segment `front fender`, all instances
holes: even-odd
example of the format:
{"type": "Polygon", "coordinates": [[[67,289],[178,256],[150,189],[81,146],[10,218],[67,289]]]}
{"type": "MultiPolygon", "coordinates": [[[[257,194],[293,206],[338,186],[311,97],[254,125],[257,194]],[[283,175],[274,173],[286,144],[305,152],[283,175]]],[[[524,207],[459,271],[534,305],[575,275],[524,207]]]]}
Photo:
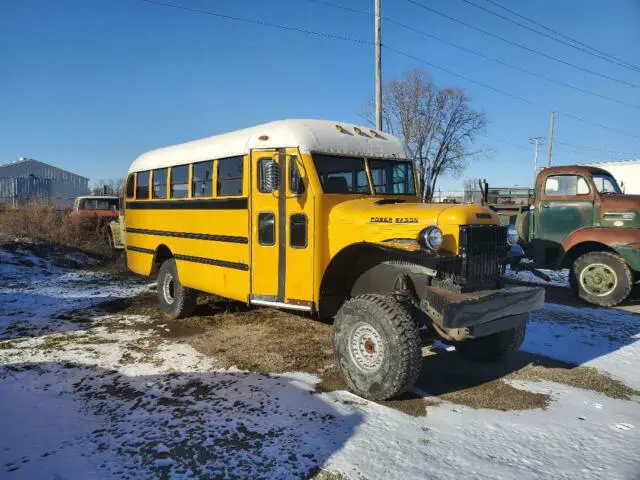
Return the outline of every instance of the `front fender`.
{"type": "Polygon", "coordinates": [[[635,271],[640,271],[640,228],[597,227],[586,227],[574,231],[564,240],[563,245],[564,251],[568,252],[577,245],[586,242],[594,242],[606,245],[611,248],[624,258],[628,265],[635,271]]]}
{"type": "Polygon", "coordinates": [[[622,246],[636,243],[640,243],[640,228],[597,227],[585,227],[574,231],[566,237],[563,243],[564,251],[568,251],[577,244],[585,242],[595,242],[603,244],[615,249],[618,246],[622,246]]]}
{"type": "Polygon", "coordinates": [[[114,243],[115,248],[124,248],[124,240],[121,227],[119,221],[114,220],[109,223],[108,227],[111,233],[114,243]]]}

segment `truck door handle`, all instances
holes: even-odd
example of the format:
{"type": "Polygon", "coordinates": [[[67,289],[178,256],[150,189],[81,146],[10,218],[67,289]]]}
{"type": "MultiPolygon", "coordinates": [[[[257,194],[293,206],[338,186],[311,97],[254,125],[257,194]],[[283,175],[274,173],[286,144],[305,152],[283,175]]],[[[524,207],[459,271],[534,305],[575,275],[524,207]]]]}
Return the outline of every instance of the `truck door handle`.
{"type": "Polygon", "coordinates": [[[549,208],[549,203],[547,202],[541,202],[541,207],[544,208],[549,208]]]}

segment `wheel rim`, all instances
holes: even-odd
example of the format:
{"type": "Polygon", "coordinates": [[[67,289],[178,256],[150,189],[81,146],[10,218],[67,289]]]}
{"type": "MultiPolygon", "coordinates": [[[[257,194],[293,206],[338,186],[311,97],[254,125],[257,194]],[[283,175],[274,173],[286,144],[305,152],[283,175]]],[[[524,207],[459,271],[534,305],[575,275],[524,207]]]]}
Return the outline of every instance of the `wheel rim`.
{"type": "Polygon", "coordinates": [[[381,366],[383,362],[385,353],[383,341],[378,331],[369,324],[359,324],[352,330],[349,341],[349,348],[352,360],[358,368],[365,372],[370,373],[377,371],[381,366]]]}
{"type": "Polygon", "coordinates": [[[163,283],[163,295],[165,300],[167,304],[172,304],[175,300],[175,282],[173,276],[170,274],[166,274],[165,279],[163,283]]]}
{"type": "Polygon", "coordinates": [[[606,296],[612,293],[616,288],[618,281],[616,273],[610,266],[599,263],[587,265],[580,274],[580,283],[583,289],[591,295],[598,296],[606,296]]]}

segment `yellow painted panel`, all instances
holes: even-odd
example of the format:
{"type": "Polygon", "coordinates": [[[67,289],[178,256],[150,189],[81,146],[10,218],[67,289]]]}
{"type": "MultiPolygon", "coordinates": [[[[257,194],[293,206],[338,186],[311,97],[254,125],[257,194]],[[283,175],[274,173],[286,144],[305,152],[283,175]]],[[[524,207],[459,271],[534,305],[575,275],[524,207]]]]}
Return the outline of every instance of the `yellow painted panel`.
{"type": "Polygon", "coordinates": [[[150,275],[152,267],[153,256],[149,254],[127,250],[126,254],[127,256],[127,267],[135,273],[141,275],[146,276],[150,275]]]}
{"type": "Polygon", "coordinates": [[[251,294],[258,295],[278,296],[278,263],[279,253],[278,202],[277,192],[261,193],[258,188],[258,164],[261,159],[277,159],[278,150],[267,150],[261,151],[253,150],[251,156],[251,215],[252,221],[251,244],[251,294]],[[259,217],[261,213],[266,214],[273,214],[274,245],[259,245],[259,217]]]}
{"type": "Polygon", "coordinates": [[[297,149],[286,149],[287,171],[286,186],[287,190],[286,209],[286,234],[287,232],[285,300],[300,300],[310,302],[314,300],[313,261],[315,242],[313,233],[315,229],[314,212],[315,195],[309,184],[307,170],[301,158],[297,149]],[[295,248],[291,246],[291,216],[296,214],[305,214],[307,219],[307,246],[303,248],[295,248]],[[305,186],[304,193],[298,195],[291,191],[291,167],[295,163],[305,186]]]}

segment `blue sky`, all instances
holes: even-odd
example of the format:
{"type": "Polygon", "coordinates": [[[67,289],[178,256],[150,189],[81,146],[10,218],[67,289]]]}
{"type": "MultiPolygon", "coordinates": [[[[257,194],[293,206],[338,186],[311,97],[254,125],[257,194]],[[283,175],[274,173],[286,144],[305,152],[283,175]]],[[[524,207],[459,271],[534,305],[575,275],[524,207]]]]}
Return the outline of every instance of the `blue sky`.
{"type": "MultiPolygon", "coordinates": [[[[26,155],[95,179],[123,177],[132,160],[146,150],[282,118],[322,118],[361,122],[358,112],[373,92],[373,47],[247,24],[172,9],[135,0],[0,0],[0,164],[26,155]]],[[[547,136],[549,109],[535,107],[385,50],[383,54],[383,80],[397,77],[407,68],[421,66],[430,71],[437,84],[465,87],[475,106],[486,111],[490,122],[486,136],[477,142],[493,154],[472,164],[460,178],[444,178],[439,185],[444,189],[460,189],[463,178],[481,176],[495,185],[528,184],[532,175],[532,151],[528,137],[547,136]]],[[[383,26],[383,43],[478,81],[559,110],[640,136],[640,110],[579,93],[490,62],[385,22],[383,26]]],[[[496,0],[522,14],[636,65],[640,64],[640,3],[636,0],[595,1],[496,0]]],[[[537,56],[451,22],[403,0],[382,0],[383,15],[513,64],[639,106],[640,87],[625,86],[537,56]]],[[[301,0],[166,0],[194,8],[372,41],[372,18],[301,0]]],[[[426,5],[530,47],[640,86],[640,73],[625,69],[548,40],[457,0],[419,0],[426,5]]],[[[554,163],[563,164],[640,156],[640,139],[588,125],[557,112],[554,163]]],[[[373,11],[373,0],[331,0],[354,8],[373,11]]],[[[497,10],[483,0],[473,0],[477,5],[497,10]]]]}

